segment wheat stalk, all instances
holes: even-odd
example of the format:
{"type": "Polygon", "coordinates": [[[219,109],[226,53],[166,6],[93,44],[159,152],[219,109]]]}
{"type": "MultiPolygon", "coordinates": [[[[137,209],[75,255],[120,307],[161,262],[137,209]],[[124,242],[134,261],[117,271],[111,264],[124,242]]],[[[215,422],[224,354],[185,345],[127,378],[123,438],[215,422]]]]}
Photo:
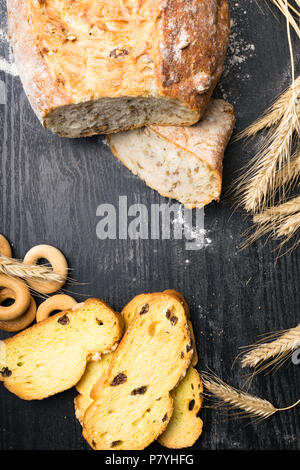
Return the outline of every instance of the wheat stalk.
{"type": "Polygon", "coordinates": [[[300,400],[288,407],[282,408],[277,408],[268,401],[255,396],[253,396],[246,392],[237,389],[229,385],[224,382],[214,374],[203,373],[202,376],[204,387],[206,390],[208,395],[215,398],[220,402],[219,407],[234,410],[234,409],[242,411],[241,415],[257,418],[260,420],[268,418],[276,413],[294,408],[300,404],[300,400]]]}
{"type": "Polygon", "coordinates": [[[248,171],[238,180],[237,189],[236,191],[240,199],[240,203],[244,206],[247,211],[256,213],[263,209],[265,209],[270,202],[274,205],[276,190],[281,189],[279,176],[283,169],[289,169],[289,162],[293,144],[293,137],[296,136],[300,137],[300,76],[295,80],[295,71],[292,45],[290,27],[293,27],[300,39],[300,29],[293,15],[297,15],[300,19],[300,11],[287,0],[270,0],[281,12],[286,17],[288,41],[290,52],[292,71],[292,84],[273,105],[265,114],[265,115],[247,129],[241,133],[240,137],[252,136],[264,129],[269,129],[262,146],[254,158],[250,163],[248,171]]]}
{"type": "Polygon", "coordinates": [[[300,323],[297,327],[287,330],[280,331],[272,334],[255,344],[247,347],[248,351],[241,356],[241,363],[243,368],[248,367],[255,368],[257,373],[271,366],[281,365],[287,358],[291,356],[296,349],[300,347],[300,323]]]}
{"type": "MultiPolygon", "coordinates": [[[[256,226],[255,230],[244,243],[244,246],[247,246],[263,236],[269,234],[272,239],[277,240],[283,238],[282,246],[283,245],[292,238],[300,228],[300,195],[282,204],[268,208],[264,211],[258,214],[255,214],[253,218],[254,225],[256,226]]],[[[295,246],[299,243],[300,239],[295,241],[295,246]]]]}
{"type": "MultiPolygon", "coordinates": [[[[239,202],[249,212],[254,214],[253,220],[256,225],[254,233],[244,242],[242,246],[247,246],[262,236],[267,234],[274,239],[283,239],[281,246],[291,239],[300,227],[300,201],[298,197],[286,202],[287,193],[298,180],[300,175],[300,76],[295,79],[295,69],[291,36],[292,27],[300,40],[300,0],[291,1],[285,0],[270,0],[286,18],[287,34],[291,60],[292,72],[292,84],[266,112],[260,119],[240,134],[238,138],[243,137],[251,137],[263,130],[268,130],[260,149],[250,163],[244,175],[240,177],[236,183],[236,192],[239,202]],[[275,206],[275,197],[279,195],[279,205],[275,206]]],[[[293,248],[299,244],[299,238],[294,244],[293,248]]]]}
{"type": "Polygon", "coordinates": [[[1,255],[0,258],[0,274],[4,274],[10,276],[17,277],[25,279],[33,279],[43,281],[54,281],[62,283],[64,281],[59,274],[54,273],[50,267],[43,265],[30,265],[26,264],[21,261],[1,255]]]}
{"type": "MultiPolygon", "coordinates": [[[[299,118],[297,114],[296,103],[294,99],[291,99],[284,112],[283,116],[278,125],[270,130],[263,146],[252,161],[252,166],[243,177],[238,188],[238,193],[241,194],[241,201],[247,211],[255,213],[266,207],[270,200],[274,199],[274,191],[276,188],[276,175],[278,171],[281,171],[290,158],[293,137],[294,133],[300,134],[300,129],[299,118]]],[[[300,94],[300,80],[298,85],[300,94]]]]}
{"type": "MultiPolygon", "coordinates": [[[[300,11],[288,1],[286,0],[271,0],[271,1],[280,11],[286,18],[288,22],[293,28],[300,39],[300,29],[294,17],[291,13],[292,10],[294,14],[300,18],[300,11]]],[[[295,0],[298,6],[299,6],[299,1],[295,0]]]]}
{"type": "MultiPolygon", "coordinates": [[[[286,165],[279,170],[276,174],[274,180],[274,187],[283,189],[286,187],[289,191],[298,180],[300,176],[300,148],[295,150],[296,151],[292,157],[292,159],[286,163],[286,165]]],[[[300,120],[300,115],[299,118],[300,120]]]]}

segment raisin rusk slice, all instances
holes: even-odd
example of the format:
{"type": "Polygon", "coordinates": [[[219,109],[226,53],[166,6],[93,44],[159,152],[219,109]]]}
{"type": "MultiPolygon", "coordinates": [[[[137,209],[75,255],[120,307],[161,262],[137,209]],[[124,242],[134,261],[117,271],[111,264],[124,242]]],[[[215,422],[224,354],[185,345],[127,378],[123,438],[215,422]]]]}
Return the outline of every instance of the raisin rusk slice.
{"type": "Polygon", "coordinates": [[[152,295],[134,311],[128,328],[118,348],[115,352],[105,379],[100,381],[93,390],[94,403],[89,407],[85,415],[83,426],[83,435],[92,446],[93,440],[98,450],[108,450],[112,448],[112,443],[119,442],[113,446],[114,450],[138,450],[143,449],[156,439],[166,428],[173,412],[173,405],[170,393],[181,380],[190,364],[193,353],[192,348],[188,351],[191,340],[186,314],[182,303],[173,295],[161,293],[152,295]],[[181,356],[181,351],[187,351],[182,359],[178,360],[181,356]],[[169,309],[171,313],[170,320],[166,314],[169,309]],[[172,317],[176,319],[171,322],[172,317]]]}

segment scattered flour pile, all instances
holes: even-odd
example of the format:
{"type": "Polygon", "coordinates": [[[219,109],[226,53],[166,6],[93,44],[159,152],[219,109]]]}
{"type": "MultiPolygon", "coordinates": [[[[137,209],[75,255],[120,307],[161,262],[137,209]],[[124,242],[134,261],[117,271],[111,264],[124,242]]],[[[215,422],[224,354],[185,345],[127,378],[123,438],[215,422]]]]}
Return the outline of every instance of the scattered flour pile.
{"type": "Polygon", "coordinates": [[[243,5],[237,2],[230,4],[231,10],[231,32],[228,50],[223,73],[221,80],[218,85],[218,87],[222,94],[223,99],[230,101],[234,106],[239,97],[237,92],[232,85],[231,77],[234,76],[236,81],[237,80],[241,82],[251,78],[246,69],[245,65],[246,61],[254,57],[255,53],[255,45],[247,40],[244,35],[245,33],[245,24],[247,17],[251,15],[250,11],[253,6],[253,0],[248,0],[246,9],[243,1],[243,5]]]}

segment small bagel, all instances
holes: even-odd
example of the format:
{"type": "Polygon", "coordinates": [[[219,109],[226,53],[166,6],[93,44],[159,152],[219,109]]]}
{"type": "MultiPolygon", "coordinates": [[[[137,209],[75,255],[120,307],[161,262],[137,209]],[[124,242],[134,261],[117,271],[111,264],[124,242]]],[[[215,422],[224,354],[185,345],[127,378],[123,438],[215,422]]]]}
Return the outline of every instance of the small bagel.
{"type": "MultiPolygon", "coordinates": [[[[0,321],[0,330],[11,332],[15,332],[20,331],[26,328],[34,321],[36,314],[37,309],[35,301],[32,296],[30,299],[30,303],[29,307],[25,313],[20,317],[14,320],[6,321],[0,321]]],[[[13,290],[8,288],[5,288],[0,291],[0,304],[2,304],[5,300],[10,299],[15,299],[15,294],[13,290]]]]}
{"type": "Polygon", "coordinates": [[[39,245],[30,249],[27,253],[24,258],[24,263],[29,264],[36,264],[39,259],[46,259],[52,265],[53,272],[61,276],[63,282],[53,281],[46,281],[28,280],[28,284],[36,291],[43,294],[48,294],[53,293],[60,289],[64,284],[67,278],[68,268],[67,262],[63,254],[56,248],[52,246],[48,245],[39,245]]]}
{"type": "Polygon", "coordinates": [[[1,274],[0,277],[0,288],[6,287],[10,289],[14,292],[15,296],[15,301],[12,305],[8,306],[0,306],[0,320],[13,320],[21,316],[26,312],[29,307],[30,301],[30,293],[29,289],[27,285],[24,281],[17,278],[13,278],[9,276],[1,274]]]}
{"type": "Polygon", "coordinates": [[[37,310],[36,319],[37,322],[40,322],[46,319],[50,316],[52,312],[57,311],[62,311],[72,309],[78,303],[75,299],[70,296],[62,294],[58,294],[49,298],[42,303],[40,305],[37,310]]]}
{"type": "Polygon", "coordinates": [[[11,247],[8,241],[4,236],[0,234],[0,255],[6,256],[11,258],[12,256],[12,252],[11,247]]]}

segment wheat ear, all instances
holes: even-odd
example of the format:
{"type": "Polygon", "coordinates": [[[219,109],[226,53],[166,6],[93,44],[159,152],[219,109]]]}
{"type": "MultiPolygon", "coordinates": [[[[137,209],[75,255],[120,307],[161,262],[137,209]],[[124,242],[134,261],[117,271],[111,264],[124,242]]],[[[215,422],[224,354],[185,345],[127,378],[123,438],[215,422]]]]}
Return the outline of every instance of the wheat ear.
{"type": "MultiPolygon", "coordinates": [[[[291,99],[285,111],[283,117],[276,127],[271,129],[266,138],[265,144],[252,161],[252,166],[243,177],[237,192],[242,194],[241,201],[247,211],[255,213],[267,206],[270,199],[270,193],[274,195],[274,190],[276,175],[277,171],[282,169],[290,157],[292,141],[293,136],[296,131],[300,136],[300,128],[299,121],[296,110],[295,100],[291,99]]],[[[300,92],[300,81],[299,83],[299,94],[300,92]]]]}
{"type": "MultiPolygon", "coordinates": [[[[244,131],[243,136],[248,135],[252,135],[264,128],[270,128],[261,149],[250,163],[252,166],[237,183],[237,188],[236,192],[239,197],[241,203],[247,211],[255,213],[265,208],[270,202],[274,204],[276,189],[276,175],[285,165],[289,161],[293,143],[293,135],[300,135],[299,105],[300,87],[300,76],[295,80],[295,69],[290,27],[293,27],[300,39],[300,30],[298,25],[290,11],[291,5],[287,0],[271,0],[286,18],[288,42],[290,52],[292,72],[292,85],[275,104],[268,113],[248,130],[244,131]]],[[[293,13],[300,17],[300,12],[293,7],[293,13]]]]}
{"type": "MultiPolygon", "coordinates": [[[[292,238],[300,228],[300,195],[282,204],[267,209],[261,213],[254,215],[253,220],[256,227],[254,231],[243,244],[244,247],[249,245],[261,237],[269,234],[272,239],[277,240],[283,238],[282,245],[292,238]]],[[[295,241],[295,246],[299,243],[300,239],[295,241]]]]}
{"type": "MultiPolygon", "coordinates": [[[[287,162],[285,166],[280,169],[276,174],[274,180],[274,187],[277,188],[285,189],[286,191],[292,189],[293,185],[297,183],[300,176],[300,147],[299,145],[295,152],[290,161],[287,162]]],[[[299,118],[300,120],[300,115],[299,118]]]]}
{"type": "Polygon", "coordinates": [[[257,373],[268,367],[282,364],[287,358],[291,356],[296,349],[300,347],[300,323],[297,327],[287,330],[280,331],[268,336],[268,337],[253,345],[247,347],[248,351],[241,356],[241,363],[243,368],[248,367],[255,368],[257,373]]]}
{"type": "Polygon", "coordinates": [[[300,400],[288,407],[282,408],[277,408],[268,401],[251,395],[247,392],[241,391],[229,385],[224,382],[214,374],[202,373],[201,375],[206,393],[210,396],[215,398],[220,402],[218,408],[237,410],[241,410],[241,416],[246,416],[260,419],[266,419],[278,412],[292,409],[300,404],[300,400]]]}
{"type": "Polygon", "coordinates": [[[44,281],[50,281],[63,282],[63,280],[59,274],[54,273],[50,267],[41,265],[30,265],[26,264],[21,261],[1,255],[0,258],[0,273],[3,274],[14,277],[17,277],[25,279],[32,279],[44,281]]]}

